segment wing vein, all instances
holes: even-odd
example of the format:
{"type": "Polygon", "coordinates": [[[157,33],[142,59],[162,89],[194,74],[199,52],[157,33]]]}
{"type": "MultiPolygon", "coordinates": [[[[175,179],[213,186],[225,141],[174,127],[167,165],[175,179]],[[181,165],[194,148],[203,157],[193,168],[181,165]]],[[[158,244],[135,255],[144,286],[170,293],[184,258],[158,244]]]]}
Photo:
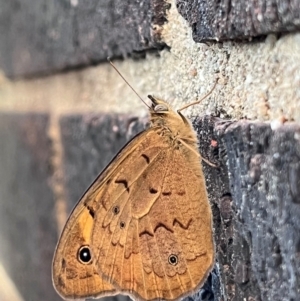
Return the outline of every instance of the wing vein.
{"type": "MultiPolygon", "coordinates": [[[[156,238],[156,235],[154,235],[154,240],[155,240],[158,251],[161,264],[163,268],[166,281],[169,288],[170,293],[172,294],[172,292],[169,280],[164,266],[165,266],[160,253],[160,249],[156,238]]],[[[163,177],[162,184],[162,188],[163,186],[165,177],[167,173],[169,166],[168,164],[166,167],[166,170],[163,177]]],[[[154,232],[154,230],[151,221],[150,223],[152,230],[153,234],[154,232]]],[[[173,160],[169,160],[170,163],[174,161],[173,160]]],[[[154,275],[155,280],[156,282],[156,278],[154,275]]],[[[172,154],[173,156],[173,153],[172,154]]],[[[166,208],[165,209],[166,211],[166,208]]]]}
{"type": "MultiPolygon", "coordinates": [[[[144,169],[142,169],[141,173],[138,174],[129,186],[130,187],[141,175],[148,167],[155,163],[155,157],[156,159],[161,152],[162,151],[159,151],[152,161],[147,165],[146,165],[144,169]]],[[[124,193],[127,193],[127,191],[125,188],[120,194],[115,200],[116,200],[106,212],[109,210],[111,210],[116,203],[119,199],[124,193]]],[[[100,246],[98,248],[97,259],[97,263],[99,262],[100,252],[100,251],[102,248],[104,241],[105,236],[103,235],[100,246]]],[[[123,211],[128,204],[128,203],[130,200],[130,194],[128,194],[128,197],[124,206],[120,212],[118,219],[118,223],[120,219],[120,217],[123,211]]],[[[110,236],[110,246],[112,241],[112,240],[114,233],[114,231],[110,236]]],[[[106,253],[105,259],[103,264],[100,264],[104,267],[106,263],[107,255],[106,253]]],[[[104,209],[105,210],[106,210],[104,206],[102,205],[104,209]]],[[[108,224],[106,228],[110,227],[109,226],[108,224]]],[[[113,177],[113,173],[111,176],[113,177]]],[[[106,276],[108,276],[107,274],[106,276]]]]}
{"type": "MultiPolygon", "coordinates": [[[[141,252],[139,252],[140,258],[142,269],[142,275],[143,279],[142,279],[143,281],[144,291],[147,297],[148,300],[148,291],[146,290],[146,286],[144,273],[145,273],[143,266],[143,261],[141,252]]],[[[139,233],[139,224],[137,221],[137,233],[139,233]]]]}
{"type": "MultiPolygon", "coordinates": [[[[182,169],[180,169],[181,178],[183,183],[182,184],[184,185],[186,194],[188,196],[187,199],[190,200],[189,196],[188,195],[189,192],[188,191],[186,183],[184,178],[182,169]]],[[[187,271],[188,274],[191,282],[192,283],[194,284],[192,277],[190,273],[189,268],[186,261],[185,256],[183,256],[187,271]]],[[[174,232],[174,235],[177,239],[181,248],[181,252],[183,252],[183,247],[180,239],[177,234],[175,230],[174,232]]],[[[182,283],[179,276],[179,278],[182,292],[184,292],[185,291],[182,285],[182,283]]],[[[182,221],[183,220],[184,220],[181,210],[178,210],[182,221]]],[[[187,226],[188,227],[189,227],[190,221],[189,219],[187,226]]],[[[181,223],[178,220],[179,224],[181,223]]],[[[177,273],[177,277],[178,279],[178,275],[177,273]]]]}

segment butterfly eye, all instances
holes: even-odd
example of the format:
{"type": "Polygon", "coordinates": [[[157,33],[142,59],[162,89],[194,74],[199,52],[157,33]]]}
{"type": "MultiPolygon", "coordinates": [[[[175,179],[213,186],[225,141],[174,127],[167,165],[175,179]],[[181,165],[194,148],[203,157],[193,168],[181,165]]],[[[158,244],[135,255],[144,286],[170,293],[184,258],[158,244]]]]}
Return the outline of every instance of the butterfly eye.
{"type": "Polygon", "coordinates": [[[178,261],[178,257],[176,255],[172,254],[171,254],[168,259],[169,264],[174,265],[174,266],[177,265],[178,261]]]}
{"type": "Polygon", "coordinates": [[[120,211],[119,206],[114,206],[113,209],[112,209],[114,214],[117,215],[120,211]]]}
{"type": "Polygon", "coordinates": [[[167,106],[162,104],[159,104],[154,107],[154,111],[157,112],[168,111],[168,107],[167,106]]]}
{"type": "Polygon", "coordinates": [[[78,250],[78,254],[77,256],[79,261],[83,264],[90,264],[92,260],[92,258],[89,246],[83,246],[78,250]]]}
{"type": "Polygon", "coordinates": [[[120,227],[121,229],[125,228],[126,225],[125,222],[121,221],[120,223],[120,227]]]}

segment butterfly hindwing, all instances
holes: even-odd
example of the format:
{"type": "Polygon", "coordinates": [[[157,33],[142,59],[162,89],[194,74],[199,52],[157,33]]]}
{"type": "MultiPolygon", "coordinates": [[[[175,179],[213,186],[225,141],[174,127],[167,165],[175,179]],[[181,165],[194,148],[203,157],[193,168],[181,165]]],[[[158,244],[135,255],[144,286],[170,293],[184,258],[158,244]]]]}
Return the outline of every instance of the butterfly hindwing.
{"type": "MultiPolygon", "coordinates": [[[[92,244],[97,264],[101,273],[121,291],[132,296],[148,300],[160,298],[172,300],[184,295],[188,291],[195,289],[207,278],[203,276],[204,271],[209,270],[213,263],[213,241],[210,229],[212,223],[210,209],[204,184],[204,178],[199,163],[199,157],[189,149],[182,148],[176,149],[153,131],[149,131],[146,136],[149,141],[148,147],[143,145],[142,152],[138,147],[131,155],[131,159],[121,164],[120,169],[125,172],[117,175],[127,182],[116,181],[112,173],[112,185],[106,192],[110,197],[110,205],[97,211],[92,237],[92,244]],[[142,156],[147,164],[140,164],[140,169],[127,171],[133,162],[137,162],[142,156]],[[157,139],[162,141],[157,149],[151,145],[159,145],[157,139]],[[199,202],[200,195],[207,202],[199,202]]],[[[109,199],[103,194],[104,200],[109,199]]]]}

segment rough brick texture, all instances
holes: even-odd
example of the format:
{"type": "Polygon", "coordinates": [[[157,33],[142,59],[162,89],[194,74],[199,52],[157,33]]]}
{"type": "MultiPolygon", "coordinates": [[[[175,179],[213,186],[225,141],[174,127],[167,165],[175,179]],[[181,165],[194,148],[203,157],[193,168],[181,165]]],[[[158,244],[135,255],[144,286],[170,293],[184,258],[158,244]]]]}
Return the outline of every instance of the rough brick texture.
{"type": "Polygon", "coordinates": [[[210,40],[217,40],[219,41],[231,39],[247,39],[272,33],[280,33],[298,31],[300,30],[300,0],[295,0],[291,1],[285,0],[262,0],[258,1],[238,0],[231,1],[221,0],[206,1],[182,0],[176,0],[178,10],[183,17],[187,20],[192,28],[194,41],[198,42],[210,40]]]}
{"type": "Polygon", "coordinates": [[[298,300],[300,285],[300,228],[299,224],[300,212],[299,192],[300,166],[300,126],[295,124],[285,124],[272,131],[270,124],[244,121],[234,122],[226,122],[213,118],[206,118],[198,123],[203,134],[210,136],[217,141],[220,167],[220,171],[213,171],[217,175],[207,174],[208,188],[215,211],[215,216],[219,216],[215,221],[217,250],[221,271],[222,281],[228,300],[298,300]]]}
{"type": "Polygon", "coordinates": [[[106,60],[107,56],[115,57],[126,56],[152,48],[164,46],[160,40],[160,32],[158,26],[166,22],[165,14],[169,5],[160,0],[150,1],[130,0],[126,1],[120,0],[103,1],[75,0],[68,1],[62,0],[20,0],[0,0],[0,67],[9,77],[30,76],[86,66],[106,60]]]}
{"type": "Polygon", "coordinates": [[[50,166],[51,144],[47,134],[49,118],[47,114],[8,114],[0,113],[0,242],[0,261],[8,274],[25,300],[38,301],[44,300],[52,301],[57,299],[57,295],[52,286],[51,273],[51,263],[57,239],[57,232],[54,208],[54,197],[49,184],[52,172],[50,166]]]}

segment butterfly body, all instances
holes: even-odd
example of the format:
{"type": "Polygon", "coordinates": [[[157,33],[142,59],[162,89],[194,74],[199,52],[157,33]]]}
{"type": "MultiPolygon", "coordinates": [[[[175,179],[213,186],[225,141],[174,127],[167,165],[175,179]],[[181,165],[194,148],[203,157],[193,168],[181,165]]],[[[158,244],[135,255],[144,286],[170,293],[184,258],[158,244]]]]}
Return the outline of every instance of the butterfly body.
{"type": "Polygon", "coordinates": [[[58,292],[65,298],[76,298],[93,297],[123,293],[140,300],[155,300],[159,299],[172,300],[178,299],[199,288],[204,282],[214,263],[214,246],[212,234],[212,217],[198,151],[196,134],[187,119],[179,112],[174,112],[165,101],[150,97],[152,104],[150,111],[151,123],[150,128],[141,133],[128,143],[88,189],[70,215],[57,247],[53,263],[53,282],[58,292]]]}

